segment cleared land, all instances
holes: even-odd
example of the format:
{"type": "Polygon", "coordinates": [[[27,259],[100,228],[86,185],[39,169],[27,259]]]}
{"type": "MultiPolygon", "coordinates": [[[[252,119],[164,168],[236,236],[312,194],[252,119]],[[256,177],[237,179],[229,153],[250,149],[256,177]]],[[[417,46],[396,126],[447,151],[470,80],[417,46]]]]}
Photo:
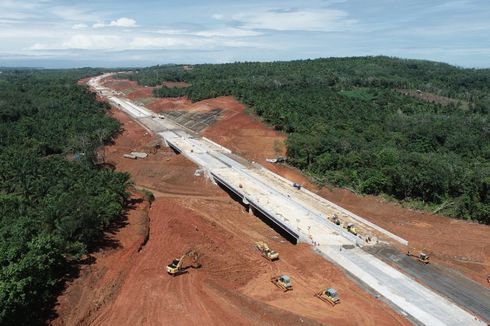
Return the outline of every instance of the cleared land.
{"type": "Polygon", "coordinates": [[[435,293],[417,283],[403,274],[383,263],[378,259],[353,246],[352,243],[361,245],[365,242],[354,237],[332,223],[325,220],[325,216],[330,216],[334,213],[363,222],[360,233],[368,236],[365,224],[405,245],[405,241],[374,225],[304,190],[291,191],[291,182],[268,173],[258,165],[240,164],[241,159],[232,156],[229,151],[200,137],[168,120],[159,118],[152,112],[121,97],[114,96],[114,92],[100,86],[100,77],[91,80],[91,85],[111,102],[130,115],[138,122],[162,136],[168,144],[207,171],[217,183],[218,182],[243,199],[244,204],[250,203],[250,208],[260,211],[291,237],[317,246],[316,250],[357,278],[370,288],[379,293],[402,313],[407,314],[419,322],[432,325],[437,324],[477,324],[476,318],[435,293]],[[338,250],[339,245],[349,250],[338,250]]]}
{"type": "Polygon", "coordinates": [[[143,128],[119,111],[113,111],[113,115],[124,124],[124,132],[116,140],[115,144],[106,148],[107,161],[115,165],[118,170],[129,172],[136,184],[153,190],[157,198],[149,210],[149,239],[141,251],[137,250],[142,242],[132,245],[130,239],[142,239],[135,226],[141,223],[130,218],[135,211],[129,211],[128,224],[113,236],[120,246],[95,255],[96,260],[82,269],[80,278],[74,281],[59,299],[58,319],[52,322],[57,325],[79,324],[84,325],[132,325],[136,324],[149,325],[174,323],[179,325],[228,324],[230,319],[239,325],[327,324],[406,325],[411,324],[387,305],[368,294],[338,268],[315,253],[306,245],[295,246],[278,237],[277,233],[256,218],[250,215],[221,189],[207,182],[205,178],[193,176],[196,166],[169,149],[163,149],[143,160],[129,160],[121,157],[130,150],[148,150],[153,139],[143,128]],[[202,268],[174,278],[165,273],[165,264],[192,246],[203,254],[202,268]],[[314,292],[331,285],[337,289],[344,301],[334,308],[312,296],[314,292]],[[280,261],[271,265],[253,248],[256,240],[265,240],[282,255],[280,261]],[[295,287],[292,293],[283,293],[269,281],[270,277],[284,272],[291,276],[295,287]]]}
{"type": "MultiPolygon", "coordinates": [[[[192,290],[193,286],[206,288],[208,295],[199,290],[200,303],[210,301],[210,305],[205,304],[203,316],[227,315],[226,305],[230,305],[245,313],[239,324],[284,324],[285,311],[281,309],[274,313],[270,310],[263,311],[264,304],[288,310],[302,317],[331,324],[385,324],[408,323],[382,303],[366,294],[339,270],[304,246],[293,246],[280,240],[275,232],[247,214],[218,188],[203,182],[203,178],[193,176],[196,166],[171,151],[161,150],[147,159],[135,161],[123,159],[122,154],[135,150],[151,151],[153,137],[119,111],[114,113],[115,117],[124,122],[125,132],[118,139],[115,145],[107,148],[109,162],[131,174],[136,184],[153,190],[157,197],[154,207],[163,202],[155,220],[176,212],[167,207],[175,206],[186,211],[182,216],[195,215],[192,220],[181,217],[183,221],[191,223],[200,229],[203,222],[225,227],[218,232],[230,237],[225,241],[233,246],[237,237],[246,242],[252,262],[246,259],[237,267],[233,277],[228,277],[227,269],[217,278],[216,268],[194,270],[178,279],[178,287],[192,290]],[[288,258],[290,264],[281,266],[280,270],[272,269],[264,275],[267,261],[256,259],[252,244],[256,239],[264,239],[288,258]],[[294,284],[305,288],[305,293],[298,298],[284,297],[267,280],[273,273],[286,270],[292,276],[294,284]],[[331,280],[344,299],[341,305],[331,309],[318,300],[309,297],[326,280],[331,280]],[[218,279],[222,289],[216,293],[214,284],[204,281],[189,285],[185,278],[198,273],[205,279],[218,279]],[[246,286],[240,286],[239,268],[255,270],[257,263],[261,264],[257,275],[245,277],[246,286]],[[263,313],[279,318],[264,321],[263,313]],[[218,303],[206,298],[221,297],[218,303]],[[304,270],[309,276],[306,280],[300,270],[304,270]]],[[[137,270],[129,267],[142,253],[126,253],[128,260],[118,259],[116,264],[105,264],[130,249],[122,246],[114,250],[101,252],[95,263],[88,265],[60,299],[60,316],[54,324],[72,324],[74,320],[82,324],[105,324],[125,320],[121,315],[141,324],[180,322],[174,315],[189,317],[194,303],[186,296],[192,296],[184,291],[178,295],[165,298],[144,286],[136,276],[130,281],[140,284],[139,288],[127,283],[131,273],[136,275],[146,269],[150,280],[159,290],[159,282],[166,282],[164,268],[167,263],[160,253],[153,253],[160,258],[149,259],[137,270]],[[124,303],[125,297],[149,295],[159,300],[143,300],[138,307],[142,317],[126,311],[133,301],[124,303]],[[161,300],[172,300],[180,303],[175,307],[162,309],[161,300]],[[117,310],[106,308],[117,301],[122,302],[117,310]],[[110,269],[119,276],[111,278],[110,269]],[[77,305],[88,309],[72,309],[77,305]],[[131,289],[121,292],[123,286],[131,289]],[[111,295],[105,295],[108,288],[111,295]]],[[[360,197],[348,191],[323,189],[320,194],[405,238],[415,245],[431,250],[436,261],[455,267],[487,286],[484,274],[489,271],[490,241],[488,237],[488,227],[404,209],[396,205],[383,202],[375,197],[360,197]],[[458,239],[457,244],[452,240],[456,232],[458,239]],[[431,236],[436,231],[438,238],[431,236]],[[441,223],[448,226],[441,229],[441,223]]],[[[152,89],[130,86],[136,90],[128,93],[128,98],[135,98],[141,102],[147,101],[156,112],[178,110],[211,110],[219,106],[223,111],[218,121],[202,131],[204,135],[263,165],[288,178],[312,186],[300,173],[285,166],[266,164],[264,160],[282,152],[278,147],[283,144],[284,135],[267,128],[252,116],[245,114],[243,106],[230,96],[191,104],[187,99],[152,99],[149,95],[152,89]]],[[[166,258],[178,255],[186,249],[186,240],[178,249],[170,238],[158,247],[166,258]]],[[[215,246],[210,253],[226,262],[226,255],[215,246]]],[[[169,226],[161,232],[169,231],[179,234],[178,230],[169,226]]],[[[191,324],[210,321],[204,317],[200,321],[192,320],[191,324]]],[[[155,224],[152,217],[149,226],[152,231],[155,224]]],[[[125,228],[114,236],[124,236],[125,228]]],[[[153,244],[151,236],[145,248],[153,244]]],[[[194,233],[183,233],[182,239],[194,233]]]]}
{"type": "Polygon", "coordinates": [[[378,197],[372,196],[359,196],[345,189],[329,188],[319,189],[299,171],[284,165],[267,163],[264,159],[286,155],[284,143],[286,139],[285,134],[268,128],[255,117],[246,113],[245,106],[231,97],[221,97],[193,103],[184,98],[152,98],[152,88],[138,86],[135,82],[116,80],[109,78],[104,83],[111,88],[133,88],[137,90],[128,94],[129,99],[143,100],[154,99],[153,103],[147,107],[157,112],[181,110],[206,112],[218,107],[223,110],[218,121],[202,131],[201,134],[241,155],[249,160],[258,162],[274,172],[288,179],[301,184],[317,192],[323,197],[355,213],[408,240],[411,246],[431,252],[433,260],[455,269],[489,289],[490,285],[485,279],[490,273],[490,226],[445,217],[424,212],[406,209],[395,203],[389,203],[378,197]],[[143,89],[146,95],[140,94],[143,89]]]}

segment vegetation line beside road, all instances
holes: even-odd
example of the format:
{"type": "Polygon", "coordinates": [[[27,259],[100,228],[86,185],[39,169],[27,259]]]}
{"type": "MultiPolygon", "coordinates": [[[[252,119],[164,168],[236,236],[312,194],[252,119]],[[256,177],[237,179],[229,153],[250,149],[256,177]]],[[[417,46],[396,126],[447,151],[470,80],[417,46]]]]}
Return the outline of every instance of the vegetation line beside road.
{"type": "Polygon", "coordinates": [[[0,75],[0,325],[42,324],[51,311],[55,295],[62,286],[69,266],[98,244],[103,243],[105,230],[122,215],[128,199],[127,187],[128,175],[107,170],[97,166],[96,148],[111,140],[112,135],[119,131],[119,123],[106,115],[106,106],[96,101],[94,96],[83,86],[76,85],[79,79],[100,72],[92,69],[69,70],[5,71],[0,75]]]}

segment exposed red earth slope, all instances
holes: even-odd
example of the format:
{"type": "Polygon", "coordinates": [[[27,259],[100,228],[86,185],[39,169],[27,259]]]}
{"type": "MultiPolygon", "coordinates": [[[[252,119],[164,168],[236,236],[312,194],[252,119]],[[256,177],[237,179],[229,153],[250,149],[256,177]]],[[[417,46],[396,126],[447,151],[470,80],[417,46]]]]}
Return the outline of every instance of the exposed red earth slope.
{"type": "MultiPolygon", "coordinates": [[[[258,162],[275,172],[289,179],[303,184],[327,199],[332,201],[408,240],[411,246],[431,253],[434,260],[457,270],[483,285],[489,287],[486,277],[490,274],[490,227],[472,222],[464,221],[405,208],[396,203],[391,203],[374,196],[361,196],[344,189],[332,188],[319,189],[297,170],[290,167],[266,163],[265,159],[286,154],[284,142],[287,136],[270,128],[253,115],[247,114],[245,106],[231,97],[220,97],[193,103],[185,98],[154,99],[149,108],[157,112],[168,110],[208,111],[218,107],[223,110],[220,120],[203,130],[202,134],[250,160],[258,162]]],[[[145,99],[132,96],[140,89],[150,89],[131,82],[131,87],[136,90],[127,96],[135,99],[145,99]]],[[[114,80],[109,79],[106,85],[113,86],[114,80]]],[[[147,95],[151,97],[151,91],[147,95]]]]}
{"type": "Polygon", "coordinates": [[[342,325],[406,325],[411,324],[382,302],[371,296],[345,275],[343,271],[316,254],[306,245],[293,245],[285,241],[259,219],[246,213],[243,207],[228,196],[225,192],[202,177],[194,176],[196,166],[165,147],[143,159],[133,160],[122,158],[123,154],[134,150],[150,152],[155,138],[121,112],[112,110],[111,114],[123,123],[124,132],[117,138],[114,144],[105,148],[106,160],[119,170],[129,172],[136,186],[151,189],[157,197],[149,209],[145,201],[128,212],[127,224],[111,235],[119,247],[94,253],[95,262],[82,268],[79,278],[70,283],[58,300],[57,312],[59,316],[51,324],[58,325],[229,325],[231,320],[235,325],[315,325],[320,323],[342,325]],[[188,273],[175,277],[167,275],[164,266],[190,248],[198,250],[202,255],[202,269],[189,269],[188,273]],[[333,308],[312,295],[326,286],[334,286],[342,297],[342,303],[333,308]],[[256,240],[264,240],[281,253],[281,259],[274,263],[267,262],[253,247],[256,240]],[[270,282],[270,277],[286,272],[293,280],[294,291],[283,293],[270,282]],[[148,242],[144,242],[146,230],[149,234],[148,242]]]}

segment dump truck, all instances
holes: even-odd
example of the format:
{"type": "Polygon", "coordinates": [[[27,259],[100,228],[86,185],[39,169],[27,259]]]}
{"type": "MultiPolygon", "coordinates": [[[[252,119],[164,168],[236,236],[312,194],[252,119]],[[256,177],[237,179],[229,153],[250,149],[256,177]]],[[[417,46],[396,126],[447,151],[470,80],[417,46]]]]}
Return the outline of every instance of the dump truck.
{"type": "Polygon", "coordinates": [[[269,261],[273,261],[279,259],[279,253],[269,248],[268,244],[264,242],[260,241],[257,241],[255,244],[257,249],[261,252],[262,256],[269,260],[269,261]]]}
{"type": "Polygon", "coordinates": [[[356,228],[353,223],[348,223],[347,227],[347,231],[353,234],[353,235],[357,235],[358,233],[356,228]]]}
{"type": "Polygon", "coordinates": [[[271,278],[271,282],[279,288],[283,290],[285,292],[292,290],[293,290],[292,283],[288,275],[281,275],[279,276],[278,276],[271,278]]]}
{"type": "Polygon", "coordinates": [[[175,258],[168,266],[167,264],[167,273],[173,276],[175,276],[181,274],[186,273],[188,268],[190,267],[195,268],[200,268],[201,264],[199,260],[200,256],[195,250],[189,250],[179,258],[175,258]],[[191,265],[189,266],[184,266],[184,262],[188,257],[192,257],[193,261],[191,265]]]}
{"type": "Polygon", "coordinates": [[[430,262],[430,256],[426,253],[423,251],[419,251],[419,253],[418,254],[414,254],[413,251],[418,251],[416,250],[408,250],[407,252],[407,256],[411,257],[415,257],[418,261],[424,264],[429,264],[430,262]]]}
{"type": "Polygon", "coordinates": [[[340,303],[340,299],[335,289],[331,288],[326,288],[326,289],[315,294],[315,297],[317,297],[323,301],[330,303],[333,306],[340,303]]]}

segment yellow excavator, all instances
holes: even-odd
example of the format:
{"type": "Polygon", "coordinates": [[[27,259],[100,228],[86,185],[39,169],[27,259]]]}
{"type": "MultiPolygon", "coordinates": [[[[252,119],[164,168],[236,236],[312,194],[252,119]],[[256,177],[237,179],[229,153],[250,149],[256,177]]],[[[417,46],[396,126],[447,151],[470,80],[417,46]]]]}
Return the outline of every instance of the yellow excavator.
{"type": "Polygon", "coordinates": [[[323,301],[327,302],[334,306],[340,303],[340,299],[335,289],[331,288],[328,288],[324,290],[315,294],[315,297],[317,297],[323,301]]]}
{"type": "Polygon", "coordinates": [[[353,234],[353,235],[357,235],[358,234],[357,229],[354,225],[353,223],[348,223],[347,227],[347,231],[353,234]]]}
{"type": "Polygon", "coordinates": [[[192,257],[193,261],[190,267],[195,268],[200,268],[201,264],[199,260],[200,259],[200,255],[194,250],[189,250],[178,259],[177,258],[172,261],[168,266],[167,264],[167,271],[169,275],[175,276],[181,274],[186,273],[189,266],[184,267],[184,262],[187,257],[192,257]]]}
{"type": "Polygon", "coordinates": [[[425,264],[429,264],[430,262],[430,256],[426,253],[423,251],[419,251],[419,254],[417,255],[412,252],[417,250],[408,250],[407,252],[407,256],[411,257],[415,257],[418,261],[425,264]]]}
{"type": "Polygon", "coordinates": [[[257,241],[255,244],[257,249],[261,252],[262,256],[263,256],[270,261],[273,261],[279,259],[279,253],[269,248],[268,244],[264,242],[260,241],[257,241]]]}
{"type": "Polygon", "coordinates": [[[278,276],[271,278],[271,282],[275,285],[281,289],[285,292],[292,290],[293,290],[292,283],[288,275],[281,275],[279,276],[278,276]]]}

